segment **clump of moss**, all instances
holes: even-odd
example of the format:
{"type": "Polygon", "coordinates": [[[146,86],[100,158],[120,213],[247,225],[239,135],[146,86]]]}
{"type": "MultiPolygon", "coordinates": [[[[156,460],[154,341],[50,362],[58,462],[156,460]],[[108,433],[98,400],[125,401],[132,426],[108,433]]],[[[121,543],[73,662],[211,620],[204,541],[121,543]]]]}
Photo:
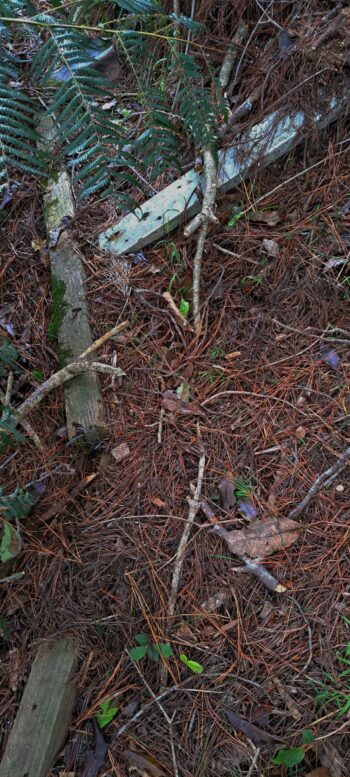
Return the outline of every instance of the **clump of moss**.
{"type": "Polygon", "coordinates": [[[67,309],[67,306],[64,299],[66,284],[54,275],[52,277],[52,298],[50,314],[50,321],[48,327],[48,338],[49,342],[53,342],[57,340],[60,327],[67,309]]]}

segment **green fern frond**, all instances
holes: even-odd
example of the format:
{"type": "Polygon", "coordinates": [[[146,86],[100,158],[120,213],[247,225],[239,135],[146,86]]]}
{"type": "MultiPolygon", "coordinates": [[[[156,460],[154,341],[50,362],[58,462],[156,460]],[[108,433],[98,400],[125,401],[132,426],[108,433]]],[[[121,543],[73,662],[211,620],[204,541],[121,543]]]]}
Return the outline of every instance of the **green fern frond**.
{"type": "Polygon", "coordinates": [[[218,117],[222,106],[217,105],[208,89],[203,87],[203,73],[192,55],[183,53],[177,53],[177,60],[182,86],[177,97],[177,104],[187,132],[193,139],[196,148],[202,148],[207,147],[216,148],[216,133],[218,117]]]}
{"type": "Polygon", "coordinates": [[[6,339],[0,346],[0,378],[6,378],[9,370],[11,370],[18,373],[19,369],[17,362],[18,357],[18,353],[15,347],[10,344],[6,339]]]}
{"type": "Polygon", "coordinates": [[[20,85],[21,81],[21,74],[17,58],[5,49],[2,53],[2,59],[0,65],[0,194],[8,187],[12,170],[18,170],[38,176],[44,176],[44,167],[42,157],[36,152],[37,135],[34,128],[35,108],[35,101],[25,93],[20,85]],[[18,82],[18,86],[14,87],[13,82],[18,82]]]}
{"type": "Polygon", "coordinates": [[[108,82],[103,75],[93,68],[93,57],[88,54],[86,36],[75,30],[68,30],[56,25],[49,30],[50,37],[34,58],[32,65],[32,74],[45,87],[52,88],[54,81],[54,75],[58,68],[64,68],[70,78],[58,84],[52,94],[51,104],[48,113],[54,116],[64,155],[69,157],[68,167],[74,168],[75,178],[81,185],[79,195],[82,200],[98,190],[101,196],[106,196],[114,189],[117,177],[109,166],[113,152],[125,143],[123,132],[106,114],[99,105],[98,101],[110,98],[108,82]]]}
{"type": "Polygon", "coordinates": [[[18,431],[17,426],[17,420],[15,415],[9,408],[5,407],[0,418],[0,453],[8,448],[15,448],[16,446],[24,443],[25,439],[21,432],[18,431]]]}
{"type": "Polygon", "coordinates": [[[30,494],[24,488],[16,488],[14,492],[5,496],[1,487],[0,488],[0,513],[2,517],[9,521],[23,518],[29,511],[34,504],[34,500],[30,494]]]}
{"type": "Polygon", "coordinates": [[[161,7],[157,0],[113,0],[121,9],[126,11],[132,14],[146,14],[159,13],[163,11],[161,7]]]}

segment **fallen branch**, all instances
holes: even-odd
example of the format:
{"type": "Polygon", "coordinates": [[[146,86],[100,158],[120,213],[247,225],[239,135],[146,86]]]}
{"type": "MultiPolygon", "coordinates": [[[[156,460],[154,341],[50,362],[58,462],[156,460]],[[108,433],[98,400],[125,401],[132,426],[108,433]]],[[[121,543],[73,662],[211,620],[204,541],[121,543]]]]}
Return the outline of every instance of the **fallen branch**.
{"type": "Polygon", "coordinates": [[[241,22],[238,27],[231,44],[227,51],[220,70],[219,79],[220,86],[223,91],[226,89],[231,73],[233,65],[237,57],[239,49],[248,32],[248,26],[243,22],[241,22]]]}
{"type": "Polygon", "coordinates": [[[214,210],[217,188],[217,170],[215,160],[211,149],[207,149],[203,151],[205,186],[205,190],[201,212],[190,223],[184,231],[184,237],[190,237],[200,227],[199,233],[193,266],[193,303],[194,325],[196,333],[199,334],[200,320],[200,292],[201,264],[205,241],[210,223],[217,223],[218,220],[215,215],[214,210]]]}
{"type": "Polygon", "coordinates": [[[230,541],[230,535],[219,523],[214,512],[206,500],[202,500],[200,506],[201,509],[205,516],[213,525],[212,532],[224,540],[228,545],[231,551],[235,553],[244,564],[247,571],[261,580],[268,589],[276,593],[283,593],[287,590],[285,586],[280,583],[268,570],[259,563],[248,559],[232,547],[232,542],[230,541]]]}
{"type": "Polygon", "coordinates": [[[289,512],[288,518],[294,519],[300,516],[315,495],[322,489],[330,485],[337,478],[340,473],[348,464],[350,457],[350,446],[345,449],[345,450],[336,462],[336,463],[323,472],[316,480],[300,503],[289,512]]]}
{"type": "Polygon", "coordinates": [[[92,362],[85,360],[78,360],[67,365],[51,376],[32,393],[13,413],[18,422],[22,422],[22,419],[27,415],[54,389],[64,384],[76,376],[90,371],[94,372],[111,374],[117,376],[124,376],[125,374],[121,369],[113,366],[97,362],[92,362]]]}
{"type": "MultiPolygon", "coordinates": [[[[113,366],[97,362],[90,362],[86,358],[108,340],[120,332],[128,326],[129,321],[124,321],[114,327],[102,336],[93,342],[76,360],[52,375],[42,384],[17,408],[11,407],[11,414],[24,429],[37,447],[42,450],[43,446],[36,433],[25,418],[33,409],[39,405],[43,398],[55,388],[59,387],[78,375],[91,371],[121,376],[126,375],[123,371],[113,366]]],[[[4,404],[5,395],[0,390],[0,401],[4,404]]]]}

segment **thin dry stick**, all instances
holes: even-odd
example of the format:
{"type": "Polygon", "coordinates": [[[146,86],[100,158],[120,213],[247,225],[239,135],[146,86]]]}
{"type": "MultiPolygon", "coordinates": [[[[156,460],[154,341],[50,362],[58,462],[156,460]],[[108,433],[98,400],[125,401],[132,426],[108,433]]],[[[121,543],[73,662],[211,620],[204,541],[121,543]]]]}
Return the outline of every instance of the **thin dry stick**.
{"type": "Polygon", "coordinates": [[[252,743],[254,750],[254,752],[251,764],[247,773],[246,777],[251,777],[255,769],[258,759],[260,752],[260,747],[255,747],[253,743],[252,743]]]}
{"type": "Polygon", "coordinates": [[[199,460],[197,484],[192,497],[188,497],[189,511],[185,526],[178,548],[175,561],[175,566],[172,579],[170,598],[168,609],[168,614],[170,618],[174,615],[176,601],[182,569],[183,565],[188,541],[193,524],[201,505],[201,499],[200,501],[206,459],[203,451],[199,460]]]}
{"type": "Polygon", "coordinates": [[[92,343],[86,350],[79,355],[75,361],[77,361],[81,359],[85,359],[88,355],[96,350],[107,341],[125,329],[129,326],[129,322],[126,320],[119,324],[114,327],[92,343]]]}
{"type": "MultiPolygon", "coordinates": [[[[174,614],[181,574],[188,542],[192,527],[196,516],[201,506],[201,496],[203,477],[204,477],[205,461],[206,461],[204,451],[202,451],[199,462],[198,468],[197,483],[192,496],[188,497],[189,509],[188,516],[186,520],[184,528],[175,558],[175,565],[172,579],[170,596],[168,609],[169,624],[174,614]]],[[[161,671],[161,686],[165,686],[167,678],[167,666],[164,661],[161,671]]],[[[201,443],[199,424],[197,430],[198,439],[201,443]]]]}
{"type": "Polygon", "coordinates": [[[141,679],[143,683],[149,692],[155,702],[162,713],[168,725],[170,745],[172,757],[174,772],[174,777],[179,777],[179,773],[178,769],[173,736],[173,719],[169,717],[169,716],[160,702],[160,698],[162,698],[164,694],[160,694],[160,696],[156,696],[146,680],[136,662],[131,659],[129,653],[128,656],[141,679]]]}
{"type": "Polygon", "coordinates": [[[334,481],[342,470],[346,467],[350,458],[350,445],[344,451],[335,464],[330,467],[326,470],[318,477],[301,502],[297,506],[292,509],[288,515],[288,518],[293,519],[298,518],[308,505],[312,499],[321,489],[326,487],[334,481]]]}

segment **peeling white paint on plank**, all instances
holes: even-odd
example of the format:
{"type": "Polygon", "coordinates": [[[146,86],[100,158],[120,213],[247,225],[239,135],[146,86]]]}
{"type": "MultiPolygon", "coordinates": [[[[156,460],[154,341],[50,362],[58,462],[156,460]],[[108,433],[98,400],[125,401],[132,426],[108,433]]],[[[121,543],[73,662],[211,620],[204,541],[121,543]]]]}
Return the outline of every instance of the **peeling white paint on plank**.
{"type": "MultiPolygon", "coordinates": [[[[125,216],[119,222],[102,233],[99,238],[99,247],[117,255],[134,252],[166,236],[174,229],[195,216],[201,209],[201,193],[203,189],[203,176],[191,170],[140,206],[136,211],[125,216]]],[[[273,113],[252,128],[244,137],[239,139],[236,145],[219,151],[218,188],[219,193],[226,192],[238,185],[251,173],[257,164],[261,167],[266,166],[286,153],[304,138],[305,114],[300,111],[291,116],[286,116],[279,119],[277,114],[273,113]]],[[[328,114],[316,114],[313,119],[313,125],[318,127],[330,124],[343,109],[346,102],[347,95],[343,101],[330,101],[328,114]]]]}

